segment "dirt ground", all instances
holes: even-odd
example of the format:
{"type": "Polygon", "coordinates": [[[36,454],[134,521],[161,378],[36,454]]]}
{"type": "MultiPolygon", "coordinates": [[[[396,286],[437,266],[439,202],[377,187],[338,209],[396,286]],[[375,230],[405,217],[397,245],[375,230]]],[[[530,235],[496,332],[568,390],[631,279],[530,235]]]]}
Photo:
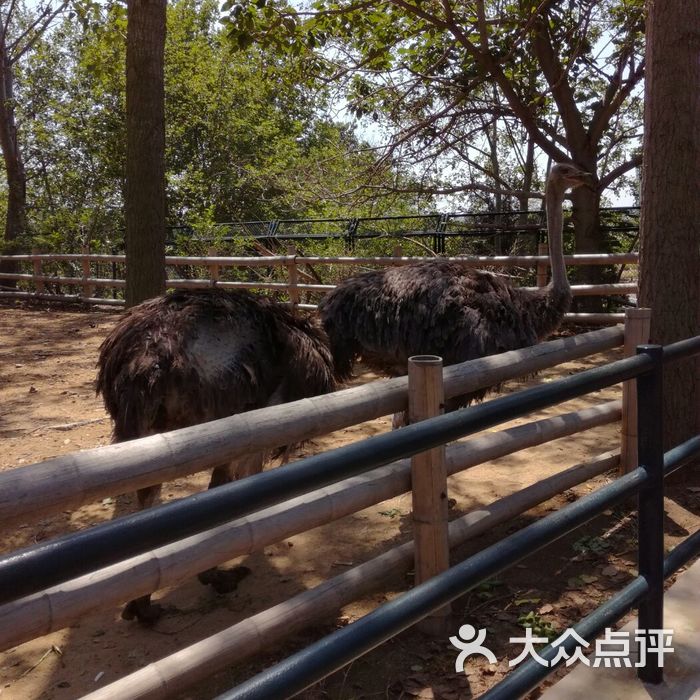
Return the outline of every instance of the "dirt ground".
{"type": "MultiPolygon", "coordinates": [[[[76,698],[273,605],[410,538],[410,495],[405,495],[369,508],[343,520],[285,540],[232,564],[246,563],[252,571],[235,593],[219,595],[193,580],[155,595],[167,613],[151,629],[120,619],[121,607],[108,607],[64,629],[0,653],[0,700],[64,700],[76,698]]],[[[454,604],[450,635],[466,622],[489,630],[488,644],[500,661],[494,665],[471,656],[462,675],[454,673],[455,650],[446,639],[432,639],[414,631],[406,632],[299,696],[308,699],[412,698],[458,700],[476,697],[507,674],[509,661],[521,651],[505,640],[521,635],[524,624],[543,634],[556,634],[586,614],[635,575],[636,520],[629,508],[620,507],[464,596],[454,604]]],[[[93,390],[98,345],[117,318],[117,313],[6,304],[0,306],[0,468],[6,470],[110,442],[110,421],[93,390]]],[[[619,426],[614,423],[478,466],[450,479],[451,517],[456,517],[575,464],[584,462],[619,445],[619,426]]],[[[396,576],[384,590],[347,606],[334,618],[267,650],[265,655],[233,665],[182,692],[179,699],[208,700],[329,632],[352,621],[410,587],[411,577],[396,576]]],[[[115,497],[2,533],[3,553],[113,517],[117,502],[115,497]]],[[[700,526],[700,488],[692,481],[669,490],[667,501],[667,543],[669,547],[700,526]]],[[[514,530],[609,481],[615,475],[606,475],[577,487],[452,553],[456,562],[514,530]]],[[[310,442],[297,457],[322,451],[391,429],[388,416],[310,442]]],[[[508,383],[504,392],[543,382],[619,357],[617,351],[554,368],[526,381],[508,383]]],[[[612,387],[532,417],[574,410],[619,397],[619,387],[612,387]]],[[[177,498],[206,487],[209,475],[201,474],[165,485],[164,498],[177,498]]],[[[132,508],[130,496],[118,500],[132,508]]],[[[365,373],[357,381],[373,379],[365,373]]]]}

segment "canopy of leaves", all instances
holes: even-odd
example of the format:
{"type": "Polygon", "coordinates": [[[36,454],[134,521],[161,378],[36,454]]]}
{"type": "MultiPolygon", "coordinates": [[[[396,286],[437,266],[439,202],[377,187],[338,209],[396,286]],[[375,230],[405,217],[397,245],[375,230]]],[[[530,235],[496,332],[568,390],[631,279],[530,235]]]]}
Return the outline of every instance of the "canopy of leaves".
{"type": "Polygon", "coordinates": [[[308,64],[318,79],[336,81],[355,116],[382,123],[387,133],[385,156],[399,171],[426,174],[443,182],[432,190],[444,194],[470,192],[513,193],[536,184],[527,154],[530,143],[535,146],[534,163],[572,159],[601,177],[601,189],[628,184],[621,178],[640,163],[641,96],[638,88],[643,77],[643,0],[534,0],[410,1],[316,0],[309,4],[278,2],[274,0],[243,0],[227,4],[229,38],[234,46],[245,47],[254,42],[294,56],[309,55],[308,64]]]}
{"type": "MultiPolygon", "coordinates": [[[[377,160],[372,150],[355,136],[352,127],[329,117],[327,93],[310,87],[304,76],[305,63],[252,44],[243,51],[233,51],[220,24],[215,0],[178,0],[169,6],[166,51],[166,162],[170,224],[209,225],[213,222],[316,216],[355,215],[370,211],[371,204],[362,204],[351,194],[359,189],[355,178],[377,160]]],[[[88,240],[100,245],[121,245],[123,233],[125,70],[126,10],[116,3],[96,8],[80,22],[68,17],[38,42],[21,63],[18,74],[18,121],[29,173],[28,192],[33,243],[68,249],[88,240]]]]}

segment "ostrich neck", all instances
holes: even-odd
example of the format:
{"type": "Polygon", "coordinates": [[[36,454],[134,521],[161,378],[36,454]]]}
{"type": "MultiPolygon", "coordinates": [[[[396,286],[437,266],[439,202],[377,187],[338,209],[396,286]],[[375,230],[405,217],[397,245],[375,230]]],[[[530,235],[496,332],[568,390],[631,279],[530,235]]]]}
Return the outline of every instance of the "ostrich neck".
{"type": "Polygon", "coordinates": [[[546,208],[549,252],[552,275],[550,286],[553,291],[570,292],[570,287],[567,276],[563,253],[563,214],[562,207],[565,189],[549,181],[546,191],[546,208]]]}

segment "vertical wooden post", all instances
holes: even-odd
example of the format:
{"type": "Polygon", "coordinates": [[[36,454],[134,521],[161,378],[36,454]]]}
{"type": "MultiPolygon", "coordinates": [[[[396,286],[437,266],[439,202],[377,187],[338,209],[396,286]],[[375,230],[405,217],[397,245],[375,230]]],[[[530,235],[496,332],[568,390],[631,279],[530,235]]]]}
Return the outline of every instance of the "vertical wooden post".
{"type": "MultiPolygon", "coordinates": [[[[35,293],[39,294],[45,292],[45,282],[41,279],[36,279],[43,276],[42,265],[42,260],[39,258],[32,259],[33,269],[35,293]]],[[[39,255],[41,251],[37,248],[32,248],[31,253],[34,256],[39,255]]]]}
{"type": "MultiPolygon", "coordinates": [[[[543,287],[547,285],[548,273],[548,262],[537,262],[537,274],[536,283],[538,287],[543,287]]],[[[548,256],[549,252],[548,243],[538,243],[537,256],[548,256]]]]}
{"type": "MultiPolygon", "coordinates": [[[[415,585],[419,584],[449,568],[448,517],[447,487],[444,445],[413,456],[411,461],[414,541],[415,547],[415,585]]],[[[444,393],[442,375],[442,357],[427,355],[410,357],[408,363],[409,399],[409,424],[439,415],[444,412],[444,393]]],[[[446,636],[450,606],[446,606],[416,625],[421,631],[437,636],[446,636]]]]}
{"type": "Polygon", "coordinates": [[[401,244],[397,244],[394,246],[393,253],[393,257],[398,258],[404,257],[403,256],[403,249],[401,244]]]}
{"type": "MultiPolygon", "coordinates": [[[[636,380],[630,380],[623,383],[622,404],[621,453],[619,470],[621,475],[630,472],[638,466],[637,398],[636,380]]],[[[625,329],[624,356],[629,357],[636,354],[636,346],[649,343],[651,309],[647,308],[626,309],[625,316],[625,329]]]]}
{"type": "MultiPolygon", "coordinates": [[[[217,285],[219,279],[220,267],[216,262],[208,264],[209,275],[209,279],[212,287],[217,285]]],[[[213,247],[209,247],[207,251],[207,257],[217,257],[217,249],[213,247]]]]}
{"type": "Polygon", "coordinates": [[[300,302],[300,297],[298,287],[298,270],[295,257],[297,252],[294,244],[287,244],[287,254],[293,258],[290,262],[287,263],[289,286],[289,296],[292,308],[293,311],[300,302]]]}
{"type": "Polygon", "coordinates": [[[85,256],[88,256],[90,252],[88,244],[87,245],[82,246],[82,256],[81,260],[82,270],[82,296],[84,300],[86,300],[92,297],[94,292],[94,286],[87,281],[90,277],[90,260],[85,256]]]}

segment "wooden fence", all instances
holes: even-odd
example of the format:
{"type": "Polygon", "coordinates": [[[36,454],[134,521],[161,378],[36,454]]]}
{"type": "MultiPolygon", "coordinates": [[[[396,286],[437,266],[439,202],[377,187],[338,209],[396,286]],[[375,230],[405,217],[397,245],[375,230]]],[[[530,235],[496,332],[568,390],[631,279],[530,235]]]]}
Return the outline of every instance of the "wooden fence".
{"type": "MultiPolygon", "coordinates": [[[[285,295],[289,303],[298,308],[312,310],[317,306],[304,300],[309,295],[325,294],[335,286],[321,283],[307,270],[322,266],[342,266],[356,269],[381,266],[395,266],[436,259],[429,257],[401,257],[300,256],[296,254],[293,246],[289,246],[287,254],[256,257],[186,256],[166,256],[166,266],[177,268],[190,267],[206,273],[206,277],[187,279],[176,277],[167,280],[167,287],[173,289],[192,289],[212,287],[231,289],[241,288],[272,291],[285,295]],[[285,281],[246,280],[227,280],[222,278],[222,272],[232,268],[277,268],[284,273],[285,281]]],[[[124,299],[95,296],[95,290],[123,290],[125,279],[99,277],[99,268],[105,265],[125,266],[125,256],[96,254],[85,251],[79,254],[42,254],[35,251],[26,255],[0,256],[0,260],[14,260],[32,271],[13,273],[0,273],[0,286],[5,279],[20,285],[20,289],[0,289],[0,297],[28,298],[59,301],[77,301],[93,304],[124,306],[124,299]],[[58,263],[69,265],[74,275],[46,274],[45,266],[58,263]],[[62,285],[78,288],[80,292],[72,294],[56,294],[47,291],[47,285],[62,285]]],[[[537,256],[470,256],[441,258],[471,267],[504,268],[536,268],[537,286],[546,285],[549,262],[546,244],[541,244],[537,256]]],[[[638,253],[616,254],[581,254],[564,256],[568,266],[614,265],[637,265],[638,253]]],[[[621,282],[610,284],[576,284],[571,287],[574,296],[599,296],[637,294],[637,282],[621,282]]],[[[623,320],[623,314],[567,314],[569,320],[581,323],[617,323],[623,320]]]]}
{"type": "MultiPolygon", "coordinates": [[[[402,377],[234,416],[200,426],[75,453],[0,473],[0,524],[6,527],[28,522],[96,500],[189,474],[242,455],[306,439],[407,408],[410,379],[402,377]]],[[[281,504],[173,544],[167,545],[0,607],[0,648],[4,649],[61,628],[94,611],[187,579],[200,571],[411,490],[411,460],[403,460],[281,504]]],[[[380,586],[388,575],[410,568],[413,561],[413,543],[406,543],[333,579],[140,670],[90,695],[93,700],[103,698],[167,697],[216,670],[337,611],[343,605],[380,586]]],[[[444,395],[449,398],[562,363],[622,346],[626,336],[643,339],[643,330],[629,326],[599,330],[445,368],[444,395]]],[[[445,475],[450,475],[492,459],[617,420],[628,413],[618,400],[454,443],[445,453],[445,475]]],[[[578,465],[448,524],[450,547],[468,540],[571,487],[620,464],[620,455],[614,449],[587,464],[578,465]]]]}

